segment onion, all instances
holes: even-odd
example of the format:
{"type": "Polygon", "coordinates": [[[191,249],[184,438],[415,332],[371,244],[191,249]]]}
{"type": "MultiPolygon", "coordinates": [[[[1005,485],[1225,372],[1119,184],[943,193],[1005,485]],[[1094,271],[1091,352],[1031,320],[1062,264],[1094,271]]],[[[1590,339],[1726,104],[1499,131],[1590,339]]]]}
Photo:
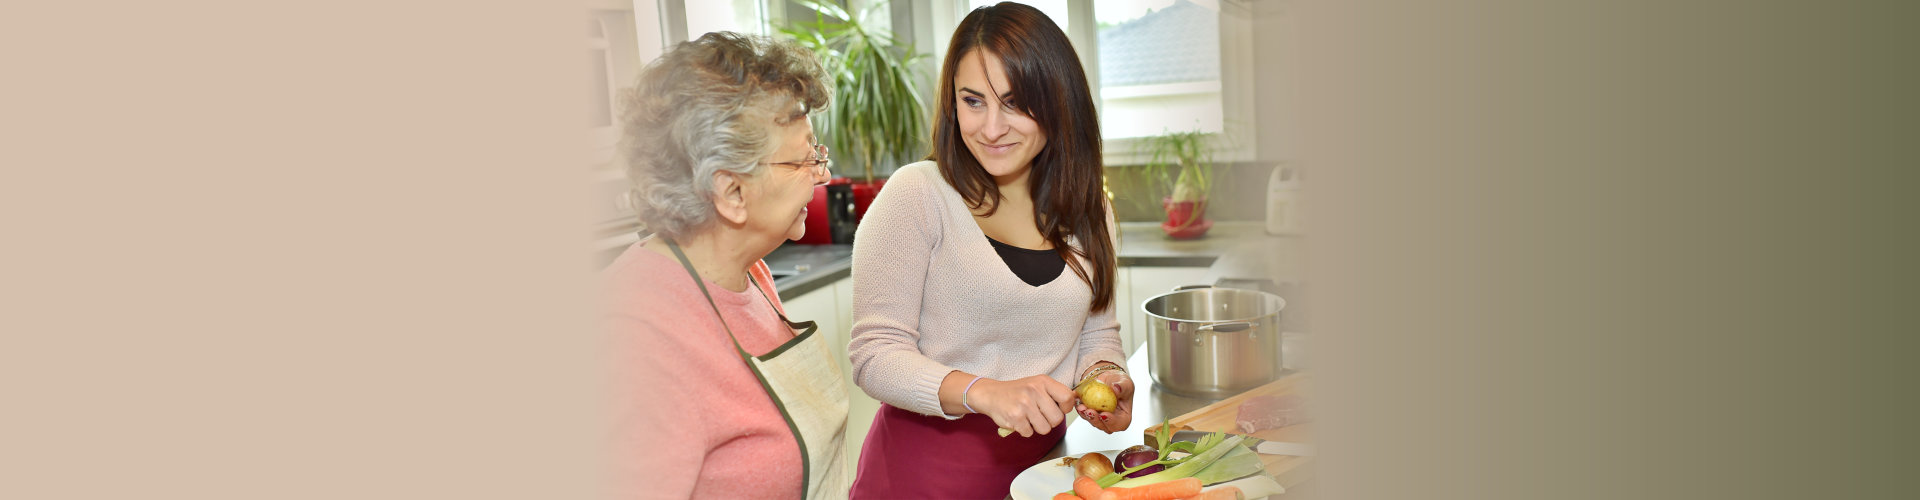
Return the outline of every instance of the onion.
{"type": "Polygon", "coordinates": [[[1114,472],[1111,461],[1104,455],[1097,452],[1092,452],[1075,461],[1075,468],[1076,476],[1098,479],[1114,472]]]}
{"type": "MultiPolygon", "coordinates": [[[[1158,460],[1160,455],[1155,450],[1145,445],[1135,445],[1120,452],[1116,457],[1116,461],[1113,465],[1117,472],[1121,470],[1127,469],[1158,460]]],[[[1127,478],[1139,477],[1166,469],[1165,464],[1157,464],[1125,475],[1127,478]]]]}

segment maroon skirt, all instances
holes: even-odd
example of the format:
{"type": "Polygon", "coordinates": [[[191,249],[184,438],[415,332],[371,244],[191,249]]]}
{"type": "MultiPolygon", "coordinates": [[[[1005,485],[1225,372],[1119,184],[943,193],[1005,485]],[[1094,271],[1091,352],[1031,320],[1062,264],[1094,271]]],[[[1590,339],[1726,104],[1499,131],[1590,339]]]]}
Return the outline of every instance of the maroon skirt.
{"type": "Polygon", "coordinates": [[[970,414],[958,420],[922,415],[882,404],[863,445],[850,495],[852,500],[928,499],[997,500],[1006,498],[1015,477],[1044,458],[1065,437],[1067,420],[1046,435],[998,437],[996,424],[986,415],[970,414]]]}

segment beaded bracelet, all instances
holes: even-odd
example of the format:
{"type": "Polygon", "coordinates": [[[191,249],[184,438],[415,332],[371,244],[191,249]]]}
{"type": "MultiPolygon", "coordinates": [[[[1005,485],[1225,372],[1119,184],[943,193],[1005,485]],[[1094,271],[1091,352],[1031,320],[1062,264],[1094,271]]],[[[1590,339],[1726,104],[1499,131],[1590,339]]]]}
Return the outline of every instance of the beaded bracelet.
{"type": "Polygon", "coordinates": [[[967,400],[968,391],[970,391],[971,387],[984,376],[976,376],[976,378],[969,382],[969,383],[963,391],[963,406],[967,409],[969,413],[979,413],[970,407],[967,400]]]}
{"type": "Polygon", "coordinates": [[[1088,380],[1092,379],[1102,372],[1118,370],[1124,373],[1127,371],[1124,368],[1116,364],[1108,364],[1103,366],[1099,366],[1089,370],[1081,379],[1081,383],[1084,383],[1088,380]]]}

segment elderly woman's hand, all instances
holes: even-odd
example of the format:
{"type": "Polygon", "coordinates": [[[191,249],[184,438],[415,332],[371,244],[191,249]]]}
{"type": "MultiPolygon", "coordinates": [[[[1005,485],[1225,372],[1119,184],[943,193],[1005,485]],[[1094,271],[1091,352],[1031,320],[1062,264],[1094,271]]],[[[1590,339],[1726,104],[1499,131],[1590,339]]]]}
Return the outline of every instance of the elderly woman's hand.
{"type": "Polygon", "coordinates": [[[1082,402],[1076,400],[1075,410],[1082,418],[1095,427],[1109,434],[1127,429],[1130,425],[1134,384],[1126,370],[1107,370],[1097,374],[1094,379],[1107,384],[1113,391],[1117,399],[1117,404],[1112,411],[1103,412],[1090,409],[1082,402]]]}

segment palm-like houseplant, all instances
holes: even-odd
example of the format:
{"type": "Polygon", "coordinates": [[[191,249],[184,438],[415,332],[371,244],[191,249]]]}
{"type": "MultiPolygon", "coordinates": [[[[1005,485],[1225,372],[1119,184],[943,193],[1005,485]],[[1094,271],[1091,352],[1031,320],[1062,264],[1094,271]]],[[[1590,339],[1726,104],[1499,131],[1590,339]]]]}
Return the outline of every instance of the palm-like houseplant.
{"type": "Polygon", "coordinates": [[[853,15],[840,6],[815,0],[794,0],[798,4],[814,11],[813,21],[792,21],[778,31],[796,39],[819,55],[832,75],[835,94],[829,109],[817,116],[817,128],[836,157],[849,159],[860,166],[866,181],[874,181],[873,165],[879,162],[897,162],[922,156],[927,124],[920,93],[914,81],[914,63],[926,56],[898,43],[891,32],[870,27],[865,21],[887,4],[881,1],[853,15]]]}
{"type": "Polygon", "coordinates": [[[1177,238],[1197,238],[1203,235],[1212,223],[1205,218],[1205,210],[1212,185],[1213,153],[1212,142],[1218,134],[1197,131],[1169,132],[1141,139],[1139,143],[1140,153],[1148,159],[1141,172],[1149,179],[1170,187],[1170,193],[1161,201],[1168,217],[1161,227],[1170,236],[1177,238]]]}

